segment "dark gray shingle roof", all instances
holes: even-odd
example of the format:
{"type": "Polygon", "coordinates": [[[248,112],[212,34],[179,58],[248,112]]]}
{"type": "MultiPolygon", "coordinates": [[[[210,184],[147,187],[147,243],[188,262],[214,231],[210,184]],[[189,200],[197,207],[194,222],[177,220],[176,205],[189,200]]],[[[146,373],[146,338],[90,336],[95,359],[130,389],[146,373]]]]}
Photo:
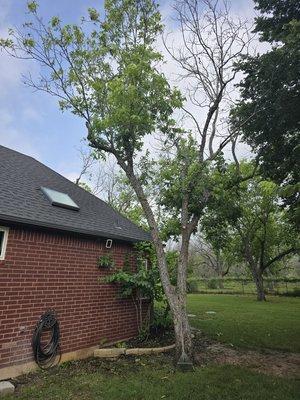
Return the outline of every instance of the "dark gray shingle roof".
{"type": "Polygon", "coordinates": [[[75,232],[102,237],[133,241],[150,240],[150,235],[117,212],[103,201],[79,187],[70,181],[31,157],[25,155],[0,145],[0,220],[27,224],[36,226],[54,228],[70,232],[75,232]],[[79,211],[67,209],[51,205],[49,201],[41,190],[41,186],[67,193],[80,207],[79,211]]]}

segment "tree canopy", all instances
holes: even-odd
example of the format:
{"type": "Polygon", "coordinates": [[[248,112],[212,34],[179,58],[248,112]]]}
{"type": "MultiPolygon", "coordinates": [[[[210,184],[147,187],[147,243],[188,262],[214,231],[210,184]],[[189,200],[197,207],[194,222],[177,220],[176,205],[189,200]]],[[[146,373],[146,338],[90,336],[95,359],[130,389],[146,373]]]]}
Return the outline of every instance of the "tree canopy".
{"type": "MultiPolygon", "coordinates": [[[[288,220],[286,211],[279,206],[279,188],[275,183],[258,176],[230,187],[236,173],[236,165],[229,165],[220,178],[223,183],[217,189],[218,195],[213,198],[201,220],[206,239],[216,248],[221,247],[223,251],[227,249],[235,257],[237,262],[245,262],[257,286],[259,300],[264,299],[263,284],[263,275],[275,271],[279,261],[299,251],[299,239],[295,230],[288,220]]],[[[253,164],[244,162],[239,166],[245,174],[253,168],[253,164]]]]}
{"type": "Polygon", "coordinates": [[[262,173],[283,186],[282,197],[284,197],[286,205],[291,205],[294,212],[294,218],[298,219],[300,215],[297,206],[299,199],[300,161],[300,82],[299,78],[300,64],[300,6],[297,0],[255,0],[256,8],[261,12],[261,16],[257,17],[255,31],[259,33],[261,40],[269,42],[272,46],[272,50],[260,55],[243,58],[238,67],[246,75],[240,84],[241,100],[232,111],[233,125],[240,125],[239,121],[246,121],[241,127],[241,132],[245,141],[250,144],[260,159],[262,173]]]}

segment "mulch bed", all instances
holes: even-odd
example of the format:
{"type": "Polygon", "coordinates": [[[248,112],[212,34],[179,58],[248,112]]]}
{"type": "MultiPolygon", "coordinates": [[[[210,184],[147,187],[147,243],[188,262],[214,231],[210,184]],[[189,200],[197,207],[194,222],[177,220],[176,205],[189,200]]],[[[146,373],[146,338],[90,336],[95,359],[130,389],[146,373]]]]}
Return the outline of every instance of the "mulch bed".
{"type": "Polygon", "coordinates": [[[144,338],[138,337],[125,342],[125,347],[130,348],[144,348],[161,347],[168,346],[174,344],[175,339],[173,330],[159,330],[155,331],[151,331],[148,336],[144,338]]]}

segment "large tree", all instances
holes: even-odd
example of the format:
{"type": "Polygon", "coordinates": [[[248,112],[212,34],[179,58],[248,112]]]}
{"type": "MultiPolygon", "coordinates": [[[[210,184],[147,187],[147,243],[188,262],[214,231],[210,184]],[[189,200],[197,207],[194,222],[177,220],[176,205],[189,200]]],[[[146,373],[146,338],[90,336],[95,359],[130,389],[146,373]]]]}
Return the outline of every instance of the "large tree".
{"type": "MultiPolygon", "coordinates": [[[[224,252],[228,248],[237,261],[244,262],[252,276],[257,290],[257,300],[266,300],[263,281],[264,276],[274,270],[280,261],[298,252],[300,248],[299,239],[295,230],[288,220],[285,210],[281,209],[278,200],[278,186],[273,182],[264,180],[259,175],[234,185],[236,170],[236,165],[229,165],[226,172],[220,174],[220,180],[224,184],[216,186],[217,193],[212,199],[205,214],[202,218],[202,226],[207,240],[214,243],[217,239],[221,242],[224,252]]],[[[239,167],[246,176],[253,167],[251,163],[241,163],[239,167]]]]}
{"type": "Polygon", "coordinates": [[[222,126],[220,131],[219,118],[228,103],[228,89],[236,75],[233,66],[234,58],[246,50],[248,41],[246,25],[231,18],[228,8],[215,1],[184,0],[177,2],[176,8],[184,45],[182,51],[171,53],[182,69],[189,84],[196,83],[189,97],[201,111],[202,119],[182,105],[184,100],[178,90],[172,88],[160,69],[162,56],[156,49],[156,39],[162,31],[161,17],[154,0],[105,0],[105,15],[101,19],[96,9],[89,9],[89,20],[83,19],[81,25],[63,25],[58,17],[54,17],[46,24],[38,14],[38,4],[34,1],[27,4],[33,19],[20,30],[10,30],[10,39],[2,40],[2,44],[12,56],[31,59],[41,64],[41,76],[37,80],[29,74],[25,82],[29,86],[57,97],[62,110],[68,110],[84,119],[87,128],[89,144],[100,154],[114,156],[119,166],[123,170],[141,205],[149,226],[156,252],[161,281],[173,316],[176,341],[177,358],[188,363],[192,353],[192,340],[186,309],[186,284],[189,243],[210,194],[209,188],[205,186],[210,165],[235,134],[222,126]],[[168,271],[163,236],[157,217],[157,203],[167,208],[180,242],[176,284],[172,283],[168,271]],[[155,157],[145,150],[145,142],[150,138],[154,139],[154,134],[159,134],[165,156],[162,163],[156,162],[155,157]],[[173,117],[173,111],[182,107],[194,124],[192,128],[193,140],[185,129],[178,127],[173,117]],[[145,189],[150,182],[165,190],[156,203],[145,189]],[[165,180],[159,183],[152,177],[158,173],[165,180]]]}
{"type": "Polygon", "coordinates": [[[241,92],[241,100],[232,112],[233,124],[240,125],[240,121],[246,121],[241,127],[241,132],[246,142],[251,145],[260,158],[261,170],[265,177],[270,178],[282,186],[282,195],[287,205],[291,206],[293,218],[299,221],[300,215],[297,205],[299,200],[300,162],[300,64],[300,3],[296,0],[255,0],[256,8],[262,14],[256,18],[255,31],[259,33],[261,40],[269,43],[272,47],[266,53],[244,58],[239,65],[245,76],[240,86],[241,92]]]}

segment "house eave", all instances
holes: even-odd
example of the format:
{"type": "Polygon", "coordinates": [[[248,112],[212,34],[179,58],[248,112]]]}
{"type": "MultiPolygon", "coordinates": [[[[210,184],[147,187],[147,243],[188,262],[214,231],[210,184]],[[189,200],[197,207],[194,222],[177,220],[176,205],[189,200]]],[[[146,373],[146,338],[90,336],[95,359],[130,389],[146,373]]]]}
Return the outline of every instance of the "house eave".
{"type": "Polygon", "coordinates": [[[43,228],[48,229],[55,230],[67,233],[74,233],[82,235],[95,237],[100,238],[108,238],[128,242],[134,242],[150,241],[152,240],[149,233],[149,239],[145,238],[131,237],[124,235],[118,235],[107,232],[94,231],[94,230],[79,229],[74,227],[66,226],[50,223],[43,221],[37,221],[15,216],[8,215],[4,215],[0,214],[0,224],[10,223],[23,225],[28,227],[39,228],[43,228]]]}

